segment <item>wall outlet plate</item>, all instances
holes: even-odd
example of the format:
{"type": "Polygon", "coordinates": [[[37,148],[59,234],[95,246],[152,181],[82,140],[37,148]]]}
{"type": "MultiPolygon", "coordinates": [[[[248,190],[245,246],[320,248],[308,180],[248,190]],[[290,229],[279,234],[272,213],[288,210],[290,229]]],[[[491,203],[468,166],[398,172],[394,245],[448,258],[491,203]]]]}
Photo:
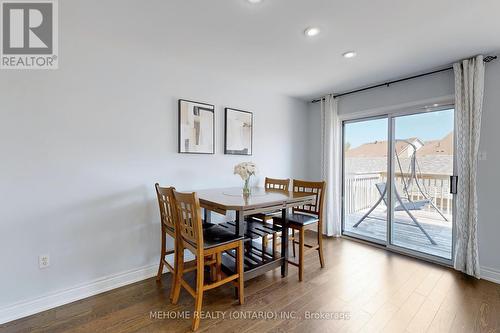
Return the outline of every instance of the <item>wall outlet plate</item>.
{"type": "Polygon", "coordinates": [[[48,268],[50,265],[50,256],[47,254],[42,254],[44,255],[39,255],[39,268],[41,269],[48,268]]]}

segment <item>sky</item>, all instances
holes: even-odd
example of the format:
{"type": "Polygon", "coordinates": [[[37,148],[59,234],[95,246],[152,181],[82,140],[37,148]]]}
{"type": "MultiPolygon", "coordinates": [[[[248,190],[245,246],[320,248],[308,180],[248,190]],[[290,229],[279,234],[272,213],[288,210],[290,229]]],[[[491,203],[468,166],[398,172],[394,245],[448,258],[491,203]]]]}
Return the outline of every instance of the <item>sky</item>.
{"type": "MultiPolygon", "coordinates": [[[[453,130],[454,124],[454,109],[431,112],[399,117],[395,118],[395,135],[396,139],[404,139],[412,137],[416,137],[423,141],[442,139],[444,137],[453,130]]],[[[388,121],[386,117],[385,119],[377,119],[345,124],[344,130],[345,142],[350,144],[350,148],[354,148],[366,143],[377,141],[387,141],[388,121]]]]}

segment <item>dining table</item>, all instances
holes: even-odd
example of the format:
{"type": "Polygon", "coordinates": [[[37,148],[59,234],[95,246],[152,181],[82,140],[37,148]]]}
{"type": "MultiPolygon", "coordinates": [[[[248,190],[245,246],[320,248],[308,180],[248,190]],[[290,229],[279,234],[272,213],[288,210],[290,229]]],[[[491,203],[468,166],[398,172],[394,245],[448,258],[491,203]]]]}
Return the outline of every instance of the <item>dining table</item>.
{"type": "MultiPolygon", "coordinates": [[[[239,236],[244,237],[245,248],[244,265],[244,279],[248,280],[281,266],[281,277],[286,277],[287,273],[289,232],[287,219],[288,211],[294,207],[298,207],[313,204],[316,199],[315,193],[276,190],[257,187],[252,188],[249,195],[243,193],[241,188],[226,188],[209,189],[197,191],[200,205],[204,210],[204,223],[212,223],[212,213],[228,216],[228,212],[234,211],[235,220],[218,224],[227,228],[239,236]],[[265,249],[255,246],[254,240],[281,231],[281,252],[276,254],[273,248],[269,254],[265,249]],[[278,213],[281,212],[280,226],[257,221],[251,217],[260,214],[278,213]]],[[[228,254],[222,257],[222,268],[230,272],[235,272],[235,257],[228,254]]]]}

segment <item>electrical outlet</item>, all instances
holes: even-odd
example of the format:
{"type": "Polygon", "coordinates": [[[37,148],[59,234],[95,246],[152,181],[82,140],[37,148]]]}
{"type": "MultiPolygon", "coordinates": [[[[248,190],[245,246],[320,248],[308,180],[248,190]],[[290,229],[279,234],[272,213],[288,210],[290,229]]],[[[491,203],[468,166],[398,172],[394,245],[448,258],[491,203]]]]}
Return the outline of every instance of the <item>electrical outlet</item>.
{"type": "Polygon", "coordinates": [[[48,268],[50,265],[50,258],[48,254],[43,254],[45,255],[39,255],[39,268],[41,269],[48,268]]]}

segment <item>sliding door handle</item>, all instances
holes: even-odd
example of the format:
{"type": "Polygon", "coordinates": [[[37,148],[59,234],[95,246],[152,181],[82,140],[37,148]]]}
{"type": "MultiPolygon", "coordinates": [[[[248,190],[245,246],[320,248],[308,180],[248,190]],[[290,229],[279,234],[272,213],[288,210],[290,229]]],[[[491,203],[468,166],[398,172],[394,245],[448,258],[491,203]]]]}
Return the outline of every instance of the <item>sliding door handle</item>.
{"type": "Polygon", "coordinates": [[[450,193],[453,194],[457,194],[458,178],[458,176],[453,175],[451,176],[450,177],[450,193]]]}

